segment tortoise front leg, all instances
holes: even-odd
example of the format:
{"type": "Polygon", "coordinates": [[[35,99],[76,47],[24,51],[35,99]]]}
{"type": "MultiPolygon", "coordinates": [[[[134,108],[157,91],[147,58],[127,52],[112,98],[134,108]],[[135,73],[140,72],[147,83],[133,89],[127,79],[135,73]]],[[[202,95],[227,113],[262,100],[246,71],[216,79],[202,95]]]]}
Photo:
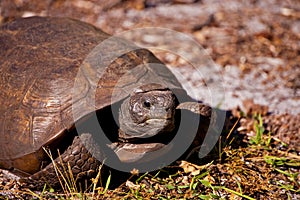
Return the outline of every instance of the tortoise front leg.
{"type": "Polygon", "coordinates": [[[59,156],[55,159],[48,165],[40,171],[28,177],[20,179],[20,182],[31,188],[42,188],[46,184],[52,187],[56,187],[62,184],[64,185],[68,183],[69,185],[74,180],[78,183],[86,180],[90,180],[91,178],[95,177],[101,164],[101,162],[91,155],[91,153],[87,150],[86,145],[90,145],[87,147],[92,149],[94,153],[100,153],[99,148],[92,139],[92,134],[84,133],[79,136],[75,136],[73,141],[71,145],[59,156]]]}

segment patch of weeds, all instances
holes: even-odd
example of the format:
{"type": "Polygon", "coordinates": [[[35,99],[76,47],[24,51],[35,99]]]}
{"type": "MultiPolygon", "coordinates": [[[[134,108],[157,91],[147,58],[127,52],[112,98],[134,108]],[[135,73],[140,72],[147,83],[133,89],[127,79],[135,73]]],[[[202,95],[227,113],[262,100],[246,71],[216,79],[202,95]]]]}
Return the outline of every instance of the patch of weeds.
{"type": "Polygon", "coordinates": [[[298,156],[294,154],[291,154],[293,155],[289,157],[269,156],[265,156],[264,158],[266,163],[270,165],[274,171],[286,177],[286,180],[278,180],[276,181],[276,185],[280,188],[285,190],[297,193],[300,193],[300,183],[298,179],[300,172],[294,170],[300,168],[300,156],[298,156]]]}
{"type": "Polygon", "coordinates": [[[206,194],[200,194],[198,197],[201,199],[225,199],[222,197],[222,193],[221,191],[223,190],[234,195],[245,198],[245,199],[254,200],[254,198],[252,198],[242,193],[242,189],[240,184],[238,184],[239,192],[235,191],[224,186],[222,186],[214,185],[214,181],[215,182],[213,177],[211,177],[210,173],[207,172],[207,173],[200,174],[200,176],[195,176],[195,180],[199,183],[200,183],[208,190],[213,191],[206,194]],[[201,178],[204,177],[203,179],[201,178]]]}
{"type": "Polygon", "coordinates": [[[270,156],[266,155],[264,158],[266,162],[267,163],[271,165],[273,167],[283,166],[294,167],[300,167],[300,161],[300,156],[294,155],[295,159],[288,157],[284,157],[270,156]],[[296,157],[298,157],[299,158],[297,159],[296,157]]]}
{"type": "Polygon", "coordinates": [[[129,189],[126,194],[125,199],[143,199],[151,197],[157,197],[157,199],[227,199],[228,197],[237,196],[246,199],[254,200],[255,199],[243,193],[243,190],[240,184],[237,190],[231,189],[223,185],[217,183],[216,179],[219,179],[215,176],[213,176],[213,172],[211,170],[211,166],[215,166],[211,163],[201,166],[196,165],[182,160],[180,167],[185,171],[178,170],[177,173],[169,175],[168,177],[163,178],[159,175],[161,171],[154,175],[148,174],[144,174],[134,183],[127,180],[126,187],[123,187],[123,190],[129,189]]]}
{"type": "Polygon", "coordinates": [[[268,136],[264,135],[265,131],[265,130],[262,117],[260,114],[253,116],[254,120],[255,134],[255,136],[251,137],[249,141],[250,144],[261,145],[265,145],[263,146],[269,147],[271,142],[271,132],[268,132],[268,136]]]}
{"type": "Polygon", "coordinates": [[[267,181],[268,187],[272,188],[272,195],[276,194],[276,198],[289,198],[294,195],[300,194],[300,169],[300,156],[298,156],[296,151],[288,148],[288,145],[280,141],[276,137],[272,137],[271,132],[266,132],[261,115],[253,115],[254,123],[255,135],[249,139],[249,148],[243,150],[244,154],[244,159],[249,161],[255,163],[259,164],[260,176],[265,177],[267,181]],[[277,142],[278,145],[278,142],[285,146],[286,151],[282,151],[275,147],[277,142]],[[247,155],[246,152],[256,152],[247,155]]]}

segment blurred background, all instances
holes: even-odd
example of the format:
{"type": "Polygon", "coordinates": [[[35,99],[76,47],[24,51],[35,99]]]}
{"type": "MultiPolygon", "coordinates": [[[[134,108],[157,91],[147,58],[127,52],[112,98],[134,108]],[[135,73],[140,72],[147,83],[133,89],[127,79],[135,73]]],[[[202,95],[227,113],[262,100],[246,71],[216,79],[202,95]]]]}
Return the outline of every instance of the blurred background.
{"type": "MultiPolygon", "coordinates": [[[[42,1],[36,0],[1,0],[0,5],[0,20],[1,24],[19,17],[40,16],[54,16],[75,18],[92,24],[111,34],[115,34],[136,28],[147,27],[162,27],[185,33],[195,39],[205,50],[218,66],[223,78],[222,83],[225,90],[225,99],[221,106],[225,109],[232,109],[238,106],[246,108],[249,102],[268,106],[269,111],[276,113],[287,113],[300,114],[300,0],[247,0],[243,1],[231,0],[116,0],[109,1],[101,0],[92,0],[88,1],[82,0],[46,0],[42,1]]],[[[205,86],[204,81],[191,77],[192,70],[176,56],[169,56],[164,53],[155,52],[158,57],[175,71],[187,77],[183,82],[188,79],[200,92],[205,86]]],[[[201,93],[196,97],[200,100],[210,102],[206,95],[201,93]]],[[[210,80],[215,80],[212,74],[210,80]]]]}

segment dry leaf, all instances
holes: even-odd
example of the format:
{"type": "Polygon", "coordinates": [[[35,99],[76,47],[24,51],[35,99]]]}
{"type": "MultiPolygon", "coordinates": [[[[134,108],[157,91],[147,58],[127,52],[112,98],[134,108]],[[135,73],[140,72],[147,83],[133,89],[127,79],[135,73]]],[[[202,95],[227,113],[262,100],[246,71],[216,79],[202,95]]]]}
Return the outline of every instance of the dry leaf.
{"type": "Polygon", "coordinates": [[[205,169],[206,168],[212,164],[210,163],[209,163],[205,165],[199,166],[195,164],[193,164],[189,162],[185,161],[181,161],[180,165],[179,166],[183,169],[185,173],[191,173],[192,175],[196,175],[200,174],[201,170],[205,169]]]}
{"type": "Polygon", "coordinates": [[[128,180],[126,182],[126,186],[131,189],[136,189],[134,190],[140,189],[140,185],[137,185],[132,182],[128,180]]]}

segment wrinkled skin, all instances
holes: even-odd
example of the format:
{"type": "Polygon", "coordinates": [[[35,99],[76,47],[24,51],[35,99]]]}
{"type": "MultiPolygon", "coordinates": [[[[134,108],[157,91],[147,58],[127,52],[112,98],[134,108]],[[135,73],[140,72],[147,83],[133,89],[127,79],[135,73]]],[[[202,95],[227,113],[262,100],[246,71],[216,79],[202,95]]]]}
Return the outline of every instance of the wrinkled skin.
{"type": "Polygon", "coordinates": [[[120,138],[127,140],[138,137],[139,138],[145,138],[149,137],[165,132],[170,132],[174,130],[175,110],[177,102],[175,96],[169,89],[162,86],[158,84],[148,84],[150,85],[145,85],[136,89],[129,99],[124,101],[121,106],[119,119],[121,132],[120,130],[120,138]]]}

